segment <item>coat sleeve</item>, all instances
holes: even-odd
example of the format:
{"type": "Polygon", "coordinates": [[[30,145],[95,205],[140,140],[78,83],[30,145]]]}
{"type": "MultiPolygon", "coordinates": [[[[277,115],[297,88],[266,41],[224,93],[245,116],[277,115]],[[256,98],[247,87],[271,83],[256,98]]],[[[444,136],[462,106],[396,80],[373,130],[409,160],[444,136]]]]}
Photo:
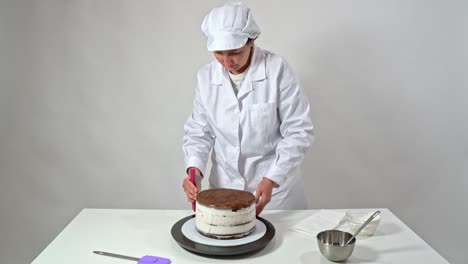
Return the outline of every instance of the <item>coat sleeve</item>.
{"type": "Polygon", "coordinates": [[[300,83],[294,76],[288,65],[285,62],[282,69],[278,77],[279,90],[278,95],[278,112],[280,120],[280,133],[282,138],[276,148],[276,155],[274,163],[270,167],[265,177],[269,178],[280,186],[292,172],[300,168],[306,152],[312,143],[314,138],[313,133],[313,126],[310,114],[310,106],[307,98],[303,91],[300,83]]]}
{"type": "Polygon", "coordinates": [[[205,175],[206,166],[209,154],[214,144],[214,134],[207,120],[207,116],[200,97],[200,92],[197,86],[192,113],[187,120],[184,126],[183,146],[184,160],[186,171],[190,167],[196,167],[201,171],[202,175],[205,175]]]}

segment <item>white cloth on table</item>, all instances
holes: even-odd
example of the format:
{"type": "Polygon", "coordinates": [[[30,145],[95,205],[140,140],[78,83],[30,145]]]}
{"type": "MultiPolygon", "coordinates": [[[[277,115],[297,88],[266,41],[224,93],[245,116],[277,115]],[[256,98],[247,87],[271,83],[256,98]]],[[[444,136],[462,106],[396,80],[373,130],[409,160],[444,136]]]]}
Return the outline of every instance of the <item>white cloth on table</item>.
{"type": "Polygon", "coordinates": [[[326,230],[330,230],[335,229],[337,230],[348,231],[347,226],[343,225],[346,221],[344,212],[338,212],[334,210],[329,210],[323,209],[315,212],[310,216],[304,219],[292,227],[291,226],[291,230],[311,235],[315,237],[319,232],[326,230]]]}

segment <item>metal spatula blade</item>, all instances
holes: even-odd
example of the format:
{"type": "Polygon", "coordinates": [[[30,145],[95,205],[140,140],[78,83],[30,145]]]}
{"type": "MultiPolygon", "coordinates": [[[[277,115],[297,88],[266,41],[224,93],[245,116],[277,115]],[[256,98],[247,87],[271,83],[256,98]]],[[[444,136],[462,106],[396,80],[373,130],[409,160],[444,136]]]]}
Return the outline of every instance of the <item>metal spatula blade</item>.
{"type": "Polygon", "coordinates": [[[99,251],[93,251],[93,253],[100,255],[111,257],[113,257],[123,259],[129,260],[138,261],[140,258],[128,256],[121,255],[107,252],[99,251]]]}
{"type": "Polygon", "coordinates": [[[104,256],[112,257],[122,259],[136,261],[140,264],[149,263],[167,264],[171,263],[171,259],[156,256],[146,255],[140,258],[122,255],[107,252],[99,251],[93,251],[93,253],[104,256]]]}

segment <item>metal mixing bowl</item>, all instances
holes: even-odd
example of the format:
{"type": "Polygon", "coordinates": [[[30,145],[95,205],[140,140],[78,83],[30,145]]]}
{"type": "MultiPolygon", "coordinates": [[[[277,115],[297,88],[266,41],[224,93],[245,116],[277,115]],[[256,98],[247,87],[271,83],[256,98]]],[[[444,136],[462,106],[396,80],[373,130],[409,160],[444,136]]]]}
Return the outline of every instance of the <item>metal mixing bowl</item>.
{"type": "Polygon", "coordinates": [[[321,232],[317,234],[317,241],[320,251],[324,257],[331,261],[343,261],[350,257],[353,251],[355,245],[356,239],[355,237],[347,246],[346,243],[352,236],[350,233],[338,230],[327,230],[321,232]]]}

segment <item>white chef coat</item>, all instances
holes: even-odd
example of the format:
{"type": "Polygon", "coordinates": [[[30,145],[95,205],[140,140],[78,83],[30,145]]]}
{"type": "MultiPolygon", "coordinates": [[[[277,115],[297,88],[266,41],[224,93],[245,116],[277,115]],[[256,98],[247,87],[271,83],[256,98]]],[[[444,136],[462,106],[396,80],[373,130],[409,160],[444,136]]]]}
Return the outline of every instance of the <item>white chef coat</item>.
{"type": "Polygon", "coordinates": [[[272,193],[272,199],[265,209],[306,209],[308,205],[300,169],[305,153],[313,141],[313,126],[310,116],[310,106],[298,80],[296,79],[286,61],[280,56],[254,46],[251,63],[244,81],[236,97],[227,70],[216,60],[202,67],[197,74],[197,84],[193,110],[185,124],[183,142],[184,159],[186,168],[198,167],[204,176],[209,153],[212,149],[212,166],[209,178],[210,188],[228,188],[244,190],[255,193],[257,185],[264,176],[277,183],[272,193]]]}

